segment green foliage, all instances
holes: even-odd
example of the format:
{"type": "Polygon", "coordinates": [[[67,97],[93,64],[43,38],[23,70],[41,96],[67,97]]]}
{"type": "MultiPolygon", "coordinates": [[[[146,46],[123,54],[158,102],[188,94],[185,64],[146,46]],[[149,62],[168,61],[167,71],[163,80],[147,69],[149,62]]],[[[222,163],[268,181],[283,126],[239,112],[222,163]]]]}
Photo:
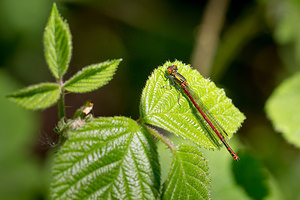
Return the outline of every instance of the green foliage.
{"type": "Polygon", "coordinates": [[[177,61],[173,62],[167,62],[161,67],[155,70],[149,78],[143,91],[140,107],[140,113],[144,122],[157,126],[182,137],[188,139],[201,146],[208,148],[214,148],[218,146],[218,141],[213,131],[209,129],[207,124],[195,109],[186,96],[180,96],[180,101],[178,104],[178,95],[179,91],[174,87],[170,85],[172,81],[167,81],[163,73],[169,65],[177,64],[180,73],[187,79],[190,86],[203,103],[204,103],[210,112],[231,137],[241,125],[245,118],[245,117],[232,103],[230,99],[226,97],[224,90],[216,87],[214,83],[202,77],[196,70],[192,70],[189,66],[177,61]]]}
{"type": "Polygon", "coordinates": [[[300,115],[299,117],[300,109],[300,72],[285,81],[277,88],[275,90],[268,100],[266,104],[266,111],[268,116],[272,122],[276,130],[283,133],[284,138],[290,143],[300,147],[300,115]]]}
{"type": "Polygon", "coordinates": [[[15,93],[6,96],[24,108],[33,110],[42,109],[50,106],[54,104],[59,98],[60,91],[59,89],[59,85],[52,83],[41,83],[41,84],[30,86],[19,91],[15,93]]]}
{"type": "Polygon", "coordinates": [[[226,97],[224,90],[216,87],[214,83],[202,77],[197,71],[178,61],[166,63],[151,74],[143,91],[140,106],[141,121],[135,121],[124,117],[102,118],[93,118],[90,112],[94,104],[90,102],[78,109],[73,119],[66,119],[64,111],[64,99],[65,91],[81,93],[93,91],[108,83],[112,78],[122,59],[116,59],[85,67],[66,82],[63,82],[63,76],[68,69],[71,56],[71,34],[67,23],[63,20],[54,3],[44,35],[45,55],[50,70],[59,83],[44,83],[28,87],[8,96],[11,100],[28,109],[41,109],[49,107],[58,101],[59,120],[56,130],[61,137],[62,144],[57,153],[53,167],[50,194],[51,199],[156,199],[161,195],[163,199],[210,199],[210,176],[208,172],[208,163],[197,146],[181,145],[176,147],[163,136],[145,124],[151,124],[172,132],[201,146],[214,149],[220,145],[215,133],[209,127],[207,123],[191,103],[185,95],[180,96],[180,105],[177,98],[180,92],[171,86],[172,82],[165,79],[164,72],[169,65],[177,65],[181,74],[186,77],[193,91],[206,106],[210,112],[227,132],[229,139],[237,130],[246,117],[232,104],[230,99],[226,97]],[[157,148],[152,135],[164,142],[173,152],[173,160],[171,164],[171,168],[164,186],[162,194],[160,194],[160,166],[158,159],[157,148]]]}
{"type": "Polygon", "coordinates": [[[118,66],[122,59],[117,59],[115,60],[108,61],[101,63],[92,65],[84,68],[66,82],[64,87],[67,91],[80,93],[87,92],[97,89],[104,85],[108,83],[109,80],[111,80],[118,66]]]}
{"type": "MultiPolygon", "coordinates": [[[[58,101],[63,103],[64,93],[64,89],[65,89],[71,92],[78,92],[76,93],[89,92],[95,90],[106,84],[110,81],[122,59],[118,59],[109,61],[92,65],[84,68],[65,83],[59,80],[60,84],[50,83],[45,83],[34,85],[7,96],[15,102],[25,108],[33,110],[42,109],[49,107],[58,101]]],[[[54,3],[48,23],[45,29],[44,37],[45,55],[48,66],[56,79],[61,79],[67,70],[71,56],[72,45],[71,40],[71,34],[67,22],[63,21],[57,9],[54,3]]],[[[60,118],[64,117],[63,104],[59,108],[60,118]]]]}
{"type": "Polygon", "coordinates": [[[67,70],[71,57],[72,44],[71,41],[71,35],[68,24],[61,17],[54,3],[48,23],[45,29],[44,38],[45,54],[46,60],[51,71],[55,78],[58,79],[62,77],[67,70]]]}
{"type": "MultiPolygon", "coordinates": [[[[67,139],[58,154],[53,170],[53,180],[50,194],[53,199],[63,199],[68,198],[79,199],[86,198],[149,199],[157,198],[159,194],[160,174],[156,147],[143,123],[156,124],[152,123],[156,116],[163,116],[164,124],[169,124],[175,128],[192,129],[184,136],[199,145],[203,145],[200,139],[210,141],[203,135],[212,133],[205,124],[193,109],[186,97],[181,97],[179,106],[177,100],[178,90],[162,87],[168,83],[164,76],[158,68],[149,79],[144,90],[140,105],[142,118],[141,125],[127,118],[121,117],[91,119],[75,130],[71,125],[65,130],[67,139]],[[184,116],[176,121],[173,118],[184,116]],[[192,135],[194,131],[202,134],[192,135]],[[154,105],[157,97],[158,106],[154,105]],[[161,97],[167,92],[167,97],[161,97]],[[150,106],[148,102],[153,102],[150,106]],[[170,113],[170,109],[175,108],[170,113]]],[[[196,146],[183,145],[173,149],[173,159],[168,177],[165,183],[162,198],[167,199],[176,199],[197,198],[210,199],[210,178],[207,163],[205,158],[196,146]]],[[[163,69],[172,64],[177,64],[182,74],[188,79],[198,95],[203,97],[202,100],[228,132],[230,137],[234,133],[245,117],[232,104],[222,89],[218,89],[213,83],[202,77],[194,70],[178,61],[172,63],[168,62],[164,65],[163,69]]],[[[76,86],[82,80],[88,80],[93,69],[86,68],[69,80],[65,86],[66,90],[70,85],[76,86]]],[[[164,136],[159,138],[164,140],[164,136]]]]}
{"type": "Polygon", "coordinates": [[[266,172],[263,167],[262,163],[256,158],[249,154],[242,154],[243,159],[241,159],[239,163],[233,165],[233,171],[236,182],[243,187],[249,196],[256,200],[261,200],[268,196],[269,192],[269,188],[267,186],[267,177],[268,179],[266,172]]]}
{"type": "Polygon", "coordinates": [[[123,117],[115,117],[113,118],[99,118],[87,124],[78,130],[68,132],[68,139],[59,151],[53,169],[53,180],[50,192],[52,199],[153,199],[157,199],[160,183],[160,178],[158,158],[153,138],[149,134],[144,128],[131,119],[123,117]]]}
{"type": "Polygon", "coordinates": [[[197,199],[210,199],[210,177],[208,173],[208,167],[207,162],[205,158],[202,154],[199,148],[195,146],[185,145],[180,145],[173,153],[173,159],[170,170],[167,180],[164,184],[163,195],[162,199],[167,200],[172,199],[176,200],[197,199]]]}

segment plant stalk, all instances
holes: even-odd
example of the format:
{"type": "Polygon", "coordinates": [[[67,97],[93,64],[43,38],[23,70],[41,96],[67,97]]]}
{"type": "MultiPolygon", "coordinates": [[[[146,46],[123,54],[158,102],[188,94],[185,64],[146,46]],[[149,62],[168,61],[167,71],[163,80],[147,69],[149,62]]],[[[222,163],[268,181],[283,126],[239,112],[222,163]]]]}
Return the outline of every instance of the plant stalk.
{"type": "Polygon", "coordinates": [[[165,137],[154,129],[148,126],[146,126],[147,130],[153,135],[159,139],[163,142],[173,151],[175,151],[176,147],[173,145],[171,141],[170,141],[165,137]]]}
{"type": "Polygon", "coordinates": [[[60,86],[61,90],[60,93],[60,97],[58,101],[58,114],[59,120],[60,120],[65,117],[65,93],[63,87],[63,80],[61,77],[59,81],[61,88],[60,86]]]}

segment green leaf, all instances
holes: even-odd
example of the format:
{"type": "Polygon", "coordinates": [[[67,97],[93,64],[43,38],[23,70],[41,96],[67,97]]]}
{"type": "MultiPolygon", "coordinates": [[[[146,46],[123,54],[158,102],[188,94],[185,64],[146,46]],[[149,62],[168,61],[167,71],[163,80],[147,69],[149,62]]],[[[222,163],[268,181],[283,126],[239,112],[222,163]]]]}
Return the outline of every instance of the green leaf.
{"type": "Polygon", "coordinates": [[[44,42],[45,54],[46,60],[51,71],[55,78],[58,79],[63,76],[66,71],[67,71],[71,56],[72,45],[71,40],[71,34],[67,22],[62,19],[57,9],[56,4],[54,4],[51,13],[48,23],[45,29],[44,36],[44,42]]]}
{"type": "Polygon", "coordinates": [[[209,111],[226,131],[230,137],[234,134],[241,125],[245,118],[245,117],[232,103],[230,99],[226,97],[224,90],[216,87],[214,83],[209,80],[204,78],[195,70],[193,70],[188,66],[179,61],[167,62],[161,67],[155,70],[149,78],[143,91],[140,106],[140,112],[144,122],[157,126],[182,137],[188,139],[201,146],[208,148],[214,148],[218,146],[218,140],[213,132],[198,112],[196,112],[194,107],[186,96],[180,94],[180,105],[178,102],[178,97],[179,91],[173,86],[171,81],[167,81],[163,74],[168,66],[175,64],[179,68],[178,72],[182,74],[187,80],[193,91],[203,103],[209,111]]]}
{"type": "Polygon", "coordinates": [[[300,147],[300,114],[299,116],[300,110],[300,73],[297,74],[283,82],[280,86],[275,89],[275,90],[268,100],[265,108],[268,116],[276,130],[283,133],[283,137],[290,143],[300,147]]]}
{"type": "Polygon", "coordinates": [[[64,88],[69,91],[72,92],[78,92],[80,93],[93,91],[93,90],[97,89],[106,84],[111,80],[118,66],[122,59],[118,59],[114,60],[108,61],[102,63],[91,65],[82,69],[83,70],[79,72],[66,82],[64,88]]]}
{"type": "Polygon", "coordinates": [[[157,199],[160,186],[160,171],[157,153],[153,138],[151,136],[143,126],[139,125],[134,121],[128,118],[122,117],[116,117],[112,118],[99,118],[88,123],[76,131],[70,131],[68,134],[68,139],[59,151],[53,169],[53,178],[50,191],[51,199],[151,199],[157,199]]]}
{"type": "Polygon", "coordinates": [[[22,89],[15,93],[6,96],[10,99],[24,108],[33,110],[42,109],[49,107],[52,105],[59,99],[60,91],[59,85],[52,83],[41,83],[41,84],[30,86],[26,88],[22,89]]]}
{"type": "Polygon", "coordinates": [[[205,158],[202,154],[198,147],[189,145],[181,145],[174,151],[173,160],[171,165],[169,174],[167,180],[164,185],[163,194],[163,199],[166,200],[172,199],[176,200],[199,199],[210,199],[210,177],[208,173],[208,167],[207,162],[205,158]]]}

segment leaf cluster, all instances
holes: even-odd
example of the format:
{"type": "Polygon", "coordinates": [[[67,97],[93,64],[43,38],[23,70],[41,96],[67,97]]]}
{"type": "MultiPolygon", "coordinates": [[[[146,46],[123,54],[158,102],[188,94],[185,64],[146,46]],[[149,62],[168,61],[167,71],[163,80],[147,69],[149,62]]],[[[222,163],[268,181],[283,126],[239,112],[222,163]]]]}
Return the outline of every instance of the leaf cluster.
{"type": "Polygon", "coordinates": [[[54,3],[49,20],[44,33],[44,39],[45,57],[51,72],[58,82],[54,83],[43,83],[27,87],[7,96],[8,98],[25,108],[33,110],[44,109],[53,105],[61,98],[63,98],[64,90],[71,92],[79,93],[90,92],[97,89],[106,84],[110,81],[122,59],[117,59],[95,64],[85,67],[71,78],[65,82],[63,82],[63,76],[67,71],[71,57],[72,44],[70,31],[67,22],[63,20],[59,13],[55,4],[54,3]]]}
{"type": "Polygon", "coordinates": [[[219,142],[207,124],[196,111],[186,96],[182,95],[165,77],[164,72],[169,65],[177,65],[182,75],[186,77],[196,94],[225,129],[229,138],[238,130],[245,117],[232,103],[223,90],[218,88],[213,82],[204,78],[195,70],[180,61],[168,62],[156,69],[148,79],[142,94],[140,104],[140,119],[136,121],[126,117],[106,117],[92,118],[82,114],[89,114],[92,105],[88,103],[76,112],[73,119],[64,120],[64,91],[80,93],[89,92],[99,88],[111,80],[121,59],[112,60],[85,67],[64,83],[63,76],[68,69],[72,51],[71,35],[67,22],[63,20],[54,4],[44,35],[45,55],[50,71],[56,79],[57,83],[43,83],[26,88],[7,96],[13,101],[25,108],[34,110],[46,108],[58,102],[61,119],[58,124],[57,131],[66,139],[60,147],[53,165],[50,195],[52,199],[158,199],[210,199],[210,177],[206,158],[202,153],[199,147],[214,149],[219,147],[219,142]],[[169,147],[173,154],[173,158],[167,180],[162,184],[156,143],[152,135],[157,137],[169,147]],[[155,130],[153,126],[162,128],[194,143],[195,145],[182,145],[176,146],[160,133],[155,130]]]}

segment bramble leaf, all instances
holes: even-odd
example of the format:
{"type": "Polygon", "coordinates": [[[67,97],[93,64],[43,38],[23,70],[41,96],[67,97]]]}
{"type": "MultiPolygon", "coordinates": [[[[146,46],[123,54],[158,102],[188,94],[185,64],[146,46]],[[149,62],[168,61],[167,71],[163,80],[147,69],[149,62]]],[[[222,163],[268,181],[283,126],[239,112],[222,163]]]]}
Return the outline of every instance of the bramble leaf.
{"type": "Polygon", "coordinates": [[[173,159],[168,177],[164,184],[163,193],[162,199],[166,200],[170,200],[172,199],[176,200],[197,199],[210,199],[210,177],[208,173],[208,167],[207,162],[205,158],[198,147],[189,145],[180,145],[173,154],[173,159]]]}
{"type": "Polygon", "coordinates": [[[55,3],[52,8],[51,14],[47,25],[45,29],[44,36],[44,42],[45,54],[46,60],[51,71],[55,78],[58,79],[63,76],[66,71],[67,71],[71,56],[72,45],[70,29],[66,21],[63,20],[59,13],[55,3]]]}
{"type": "Polygon", "coordinates": [[[73,130],[67,133],[68,139],[60,149],[56,158],[53,169],[53,178],[50,191],[51,199],[148,199],[157,199],[160,186],[160,171],[155,143],[152,137],[143,126],[139,125],[134,121],[128,118],[122,117],[106,118],[102,117],[89,122],[76,131],[73,130]]]}
{"type": "Polygon", "coordinates": [[[115,60],[107,61],[102,63],[91,65],[82,69],[82,70],[75,75],[69,80],[66,82],[64,87],[67,91],[80,93],[93,91],[93,90],[97,89],[106,84],[111,80],[118,66],[122,59],[117,59],[115,60]]]}
{"type": "Polygon", "coordinates": [[[179,61],[167,62],[162,66],[155,70],[149,78],[143,91],[140,106],[140,113],[144,122],[157,126],[182,137],[188,139],[201,146],[208,148],[214,148],[219,146],[219,141],[204,119],[195,109],[193,105],[185,95],[180,94],[180,98],[178,103],[179,90],[176,87],[172,86],[172,81],[167,81],[164,75],[167,67],[174,64],[178,66],[178,72],[182,74],[187,80],[190,87],[197,96],[203,103],[209,111],[219,123],[226,131],[230,137],[234,134],[241,125],[245,118],[245,116],[232,104],[231,100],[225,94],[224,90],[216,87],[214,83],[209,80],[202,77],[199,72],[190,68],[190,66],[186,65],[179,61]]]}
{"type": "Polygon", "coordinates": [[[59,85],[58,85],[54,83],[43,83],[31,86],[30,86],[26,88],[22,89],[15,93],[6,96],[10,99],[21,106],[27,109],[34,110],[43,109],[51,106],[52,105],[59,99],[60,91],[59,85]]]}
{"type": "Polygon", "coordinates": [[[290,143],[300,147],[300,114],[299,116],[300,110],[300,72],[292,77],[283,82],[280,86],[278,86],[268,100],[265,107],[268,117],[272,122],[276,130],[283,133],[283,137],[290,143]]]}

